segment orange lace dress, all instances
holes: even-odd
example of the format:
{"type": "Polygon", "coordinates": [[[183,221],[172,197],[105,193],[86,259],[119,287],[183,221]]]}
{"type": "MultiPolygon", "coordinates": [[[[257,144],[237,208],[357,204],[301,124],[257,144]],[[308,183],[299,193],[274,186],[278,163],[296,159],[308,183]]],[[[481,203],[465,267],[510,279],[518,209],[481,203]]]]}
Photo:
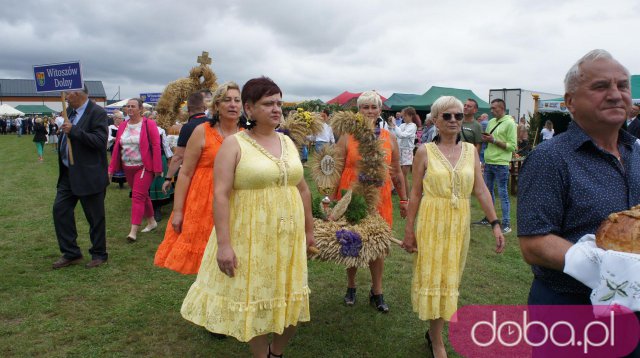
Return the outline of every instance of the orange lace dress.
{"type": "MultiPolygon", "coordinates": [[[[337,199],[340,199],[342,190],[348,190],[351,186],[358,178],[357,165],[361,158],[358,148],[359,144],[351,135],[348,135],[347,149],[344,169],[340,180],[336,196],[337,199]]],[[[392,186],[390,175],[387,170],[386,178],[380,190],[380,201],[377,208],[379,213],[386,222],[392,227],[393,216],[392,215],[393,209],[391,196],[392,186]]],[[[382,142],[382,147],[385,153],[385,163],[390,168],[392,156],[392,146],[390,133],[386,129],[381,129],[379,138],[382,142]]]]}
{"type": "Polygon", "coordinates": [[[197,274],[210,235],[214,225],[213,214],[214,183],[213,172],[214,160],[224,139],[216,129],[211,127],[208,123],[202,123],[205,128],[205,145],[201,154],[191,181],[183,207],[183,217],[182,232],[178,234],[174,230],[171,224],[173,217],[173,212],[168,221],[164,239],[158,248],[154,261],[155,266],[164,267],[185,274],[197,274]]]}

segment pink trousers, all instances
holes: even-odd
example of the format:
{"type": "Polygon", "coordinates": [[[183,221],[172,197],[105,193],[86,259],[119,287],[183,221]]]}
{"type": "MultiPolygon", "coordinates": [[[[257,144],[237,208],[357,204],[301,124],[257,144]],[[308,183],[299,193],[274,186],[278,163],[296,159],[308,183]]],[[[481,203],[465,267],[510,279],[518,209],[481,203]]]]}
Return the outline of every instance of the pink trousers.
{"type": "Polygon", "coordinates": [[[149,189],[154,177],[153,173],[145,170],[142,166],[129,166],[123,165],[123,168],[126,178],[128,184],[132,190],[132,198],[131,221],[131,225],[140,225],[143,218],[153,217],[154,211],[149,194],[149,189]]]}

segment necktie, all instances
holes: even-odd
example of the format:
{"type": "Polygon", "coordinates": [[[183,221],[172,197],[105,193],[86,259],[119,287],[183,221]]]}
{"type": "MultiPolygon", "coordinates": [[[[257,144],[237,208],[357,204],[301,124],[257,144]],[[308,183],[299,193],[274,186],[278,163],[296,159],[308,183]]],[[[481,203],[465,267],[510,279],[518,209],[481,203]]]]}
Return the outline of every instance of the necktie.
{"type": "MultiPolygon", "coordinates": [[[[68,167],[69,166],[68,159],[68,153],[67,140],[66,133],[62,132],[61,138],[60,141],[60,153],[63,164],[68,167]]],[[[75,124],[75,120],[77,115],[77,112],[73,109],[69,116],[69,121],[73,124],[75,124]]]]}

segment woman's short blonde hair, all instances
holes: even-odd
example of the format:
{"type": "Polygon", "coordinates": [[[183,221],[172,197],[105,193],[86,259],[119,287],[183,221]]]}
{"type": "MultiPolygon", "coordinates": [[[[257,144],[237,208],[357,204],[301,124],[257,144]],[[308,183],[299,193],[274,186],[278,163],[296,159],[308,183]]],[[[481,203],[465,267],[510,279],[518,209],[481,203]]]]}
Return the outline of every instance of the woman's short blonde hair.
{"type": "Polygon", "coordinates": [[[37,117],[35,120],[35,123],[43,123],[43,119],[41,117],[37,117]]]}
{"type": "Polygon", "coordinates": [[[436,121],[440,114],[446,110],[453,107],[462,111],[463,109],[463,105],[461,101],[455,97],[451,96],[440,96],[431,106],[431,113],[433,121],[436,121]]]}
{"type": "Polygon", "coordinates": [[[358,97],[357,102],[357,106],[359,107],[364,104],[375,104],[378,108],[382,109],[382,101],[379,94],[377,92],[373,91],[368,91],[364,92],[358,97]]]}
{"type": "Polygon", "coordinates": [[[229,90],[234,89],[240,91],[240,88],[238,84],[232,81],[227,81],[220,85],[213,93],[211,108],[211,113],[216,113],[218,110],[218,105],[223,99],[226,95],[229,90]]]}

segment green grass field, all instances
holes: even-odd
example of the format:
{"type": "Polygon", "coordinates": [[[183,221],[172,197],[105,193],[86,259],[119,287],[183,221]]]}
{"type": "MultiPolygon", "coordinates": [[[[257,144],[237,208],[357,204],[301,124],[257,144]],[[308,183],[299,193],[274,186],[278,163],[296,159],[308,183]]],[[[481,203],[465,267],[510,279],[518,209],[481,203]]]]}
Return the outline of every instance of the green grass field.
{"type": "MultiPolygon", "coordinates": [[[[44,163],[38,163],[35,147],[30,136],[0,135],[0,167],[2,171],[0,203],[0,357],[139,357],[250,357],[248,345],[229,338],[222,340],[213,338],[207,331],[184,320],[179,312],[182,301],[195,276],[186,276],[153,266],[154,254],[163,237],[170,207],[165,207],[161,230],[139,235],[137,244],[129,244],[125,239],[129,229],[130,201],[127,188],[120,190],[115,183],[108,188],[106,203],[108,251],[110,256],[108,265],[89,270],[80,265],[53,271],[50,266],[60,256],[54,231],[51,212],[58,172],[56,154],[50,146],[46,147],[44,163]]],[[[395,246],[386,261],[384,291],[391,312],[381,315],[368,305],[367,295],[370,277],[367,269],[358,272],[358,303],[350,309],[341,304],[347,283],[344,268],[330,263],[309,261],[309,282],[311,289],[311,322],[301,324],[285,355],[291,357],[429,357],[423,338],[427,325],[412,312],[410,297],[412,256],[395,246]]],[[[531,277],[529,269],[522,259],[515,234],[515,198],[512,198],[512,218],[514,232],[507,235],[507,248],[502,256],[493,253],[494,241],[487,227],[472,227],[471,245],[462,284],[459,305],[482,304],[525,304],[531,277]]],[[[88,226],[79,204],[76,211],[80,244],[86,259],[89,255],[88,226]]],[[[396,211],[394,225],[397,238],[402,239],[404,223],[396,211]]],[[[483,216],[477,203],[473,198],[472,222],[483,216]]],[[[449,346],[449,356],[457,356],[449,346]]]]}

